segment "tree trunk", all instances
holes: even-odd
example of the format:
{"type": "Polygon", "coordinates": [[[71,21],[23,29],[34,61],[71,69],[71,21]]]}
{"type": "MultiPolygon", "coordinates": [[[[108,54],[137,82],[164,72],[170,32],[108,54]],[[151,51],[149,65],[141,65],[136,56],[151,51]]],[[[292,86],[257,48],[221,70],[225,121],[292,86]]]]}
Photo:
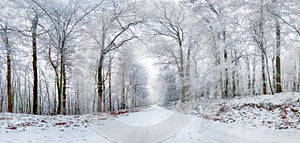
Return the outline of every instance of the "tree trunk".
{"type": "Polygon", "coordinates": [[[31,103],[31,90],[29,81],[27,81],[28,86],[27,84],[28,90],[28,102],[27,106],[28,110],[26,111],[29,113],[33,113],[31,112],[32,110],[31,106],[32,108],[31,103]]]}
{"type": "Polygon", "coordinates": [[[12,106],[13,102],[12,99],[13,101],[12,96],[12,92],[11,77],[11,63],[10,54],[8,51],[7,56],[7,89],[8,105],[8,112],[12,112],[11,113],[13,112],[13,108],[12,106]]]}
{"type": "Polygon", "coordinates": [[[56,114],[60,114],[61,110],[61,97],[59,83],[58,73],[56,68],[54,68],[55,74],[55,80],[56,84],[54,90],[58,91],[57,92],[58,104],[56,108],[56,104],[57,102],[55,92],[54,93],[54,113],[56,114]]]}
{"type": "Polygon", "coordinates": [[[54,95],[54,113],[57,114],[61,114],[61,87],[58,71],[57,67],[59,66],[55,65],[51,58],[51,48],[49,48],[48,54],[48,58],[50,62],[53,69],[54,69],[55,75],[55,82],[57,83],[55,83],[57,88],[53,89],[56,90],[57,90],[58,100],[57,112],[55,112],[56,110],[56,95],[54,95]]]}
{"type": "Polygon", "coordinates": [[[223,93],[224,91],[223,95],[226,99],[228,96],[228,89],[229,85],[228,87],[229,83],[228,70],[227,62],[228,54],[226,48],[224,51],[224,58],[225,72],[224,88],[223,93]]]}
{"type": "Polygon", "coordinates": [[[65,64],[63,64],[62,69],[62,74],[63,80],[62,78],[63,83],[62,88],[62,110],[64,111],[62,111],[65,116],[66,114],[66,85],[67,87],[66,75],[65,64]]]}
{"type": "Polygon", "coordinates": [[[57,68],[55,70],[56,81],[57,87],[58,97],[58,101],[57,114],[61,114],[61,105],[62,101],[61,103],[62,98],[61,94],[62,92],[60,84],[61,86],[60,82],[61,84],[58,73],[57,68]]]}
{"type": "Polygon", "coordinates": [[[275,19],[276,25],[276,83],[275,85],[276,93],[278,93],[282,92],[281,81],[281,59],[280,61],[281,57],[281,29],[280,24],[277,17],[276,16],[276,21],[275,19]]]}
{"type": "MultiPolygon", "coordinates": [[[[3,99],[2,86],[3,88],[1,81],[2,83],[2,76],[0,76],[0,112],[2,112],[2,107],[3,99]]],[[[0,75],[3,75],[1,73],[1,69],[0,71],[0,75]]]]}
{"type": "Polygon", "coordinates": [[[229,77],[227,61],[228,57],[228,52],[226,46],[226,33],[225,29],[222,33],[222,41],[224,45],[224,47],[222,47],[224,51],[223,50],[224,54],[223,52],[224,56],[223,54],[225,69],[225,73],[224,88],[223,92],[224,92],[223,94],[226,99],[228,97],[229,85],[229,77]]]}
{"type": "Polygon", "coordinates": [[[268,64],[269,66],[267,55],[265,51],[264,55],[265,53],[266,61],[266,66],[268,78],[269,86],[272,96],[274,93],[271,81],[271,79],[269,67],[268,64]]]}
{"type": "Polygon", "coordinates": [[[300,55],[299,53],[298,60],[298,86],[297,84],[298,88],[298,92],[300,92],[300,55]]]}
{"type": "MultiPolygon", "coordinates": [[[[185,75],[184,80],[185,78],[185,86],[186,100],[188,96],[189,99],[191,94],[190,87],[190,77],[191,61],[191,50],[192,46],[191,48],[192,45],[190,45],[189,47],[188,45],[187,53],[186,64],[185,75]]],[[[192,43],[192,41],[188,41],[191,43],[192,43]]]]}
{"type": "Polygon", "coordinates": [[[258,43],[259,41],[259,47],[261,51],[261,64],[262,72],[261,70],[262,74],[262,84],[263,94],[267,94],[267,84],[265,68],[266,64],[264,63],[266,63],[265,58],[266,58],[264,53],[266,49],[265,50],[265,45],[264,41],[265,43],[264,37],[265,39],[264,30],[264,26],[265,22],[264,17],[264,0],[261,0],[260,11],[260,19],[258,27],[259,29],[259,33],[257,33],[259,38],[258,41],[259,39],[258,43]]]}
{"type": "Polygon", "coordinates": [[[109,90],[108,88],[109,92],[109,102],[108,100],[109,104],[108,102],[109,106],[109,111],[112,111],[112,93],[111,88],[112,90],[111,86],[112,74],[111,67],[112,69],[111,65],[112,67],[112,57],[110,57],[109,64],[109,70],[108,75],[109,73],[108,77],[109,75],[108,79],[109,77],[109,88],[108,86],[109,90]]]}
{"type": "Polygon", "coordinates": [[[275,90],[276,93],[276,73],[275,64],[276,53],[274,53],[275,56],[273,57],[271,61],[272,61],[272,72],[273,76],[272,81],[272,86],[275,90]]]}
{"type": "Polygon", "coordinates": [[[98,101],[97,110],[98,112],[102,112],[102,106],[103,90],[103,71],[102,73],[103,69],[103,65],[105,56],[105,54],[101,53],[99,63],[97,72],[98,72],[97,82],[98,96],[98,101]]]}
{"type": "Polygon", "coordinates": [[[32,62],[34,78],[33,81],[33,114],[38,114],[38,80],[37,63],[37,30],[38,20],[38,16],[36,13],[35,16],[32,22],[32,47],[33,53],[32,58],[33,56],[33,62],[32,62]]]}
{"type": "Polygon", "coordinates": [[[126,87],[125,82],[125,65],[121,66],[123,67],[122,74],[122,90],[121,97],[122,95],[121,100],[121,105],[120,108],[121,106],[120,110],[121,109],[125,108],[126,102],[125,96],[126,92],[125,94],[126,87]]]}
{"type": "Polygon", "coordinates": [[[102,90],[103,93],[102,98],[102,112],[106,112],[107,110],[107,105],[106,107],[107,102],[106,104],[107,101],[106,100],[107,96],[106,98],[107,93],[106,92],[106,88],[104,76],[105,76],[104,70],[104,66],[103,69],[102,75],[103,79],[102,80],[103,82],[102,87],[103,85],[102,90]]]}
{"type": "Polygon", "coordinates": [[[181,82],[180,96],[180,100],[183,104],[185,101],[185,96],[186,92],[185,83],[184,66],[184,58],[183,51],[181,43],[179,44],[180,52],[179,50],[180,54],[180,61],[179,70],[179,74],[181,82]]]}
{"type": "Polygon", "coordinates": [[[63,80],[63,62],[62,58],[63,60],[62,50],[61,52],[60,67],[59,83],[58,86],[59,86],[58,90],[59,88],[58,103],[58,114],[59,114],[63,113],[62,104],[62,100],[63,86],[62,88],[63,80]]]}
{"type": "Polygon", "coordinates": [[[256,59],[254,55],[253,59],[253,63],[252,74],[252,95],[255,95],[256,93],[256,59]]]}
{"type": "Polygon", "coordinates": [[[246,58],[247,75],[247,83],[248,81],[247,85],[247,89],[248,91],[247,92],[250,96],[251,92],[251,76],[250,61],[248,55],[246,58]]]}
{"type": "Polygon", "coordinates": [[[62,114],[66,115],[66,79],[65,62],[65,47],[64,47],[65,45],[63,40],[61,45],[60,52],[60,75],[59,84],[60,88],[59,86],[60,91],[59,98],[59,105],[58,110],[61,111],[57,114],[59,114],[63,113],[62,114]]]}
{"type": "MultiPolygon", "coordinates": [[[[41,95],[39,98],[36,99],[39,99],[40,106],[38,107],[39,111],[38,109],[38,114],[40,114],[41,115],[44,111],[45,98],[45,94],[44,96],[43,99],[41,95]]],[[[40,82],[42,82],[40,79],[38,86],[39,84],[39,93],[42,93],[42,83],[40,82]]]]}
{"type": "Polygon", "coordinates": [[[7,59],[7,76],[6,74],[7,82],[7,95],[8,99],[7,104],[8,102],[7,107],[7,111],[11,113],[13,112],[13,106],[12,91],[11,74],[11,49],[9,44],[8,33],[7,29],[8,31],[7,24],[4,30],[5,34],[4,41],[5,41],[5,45],[7,53],[6,57],[7,59]]]}
{"type": "MultiPolygon", "coordinates": [[[[234,97],[238,95],[237,90],[238,83],[237,81],[238,75],[237,77],[238,73],[237,74],[236,69],[233,69],[232,72],[232,96],[234,97]]],[[[234,63],[235,67],[238,67],[238,61],[237,59],[234,63]]],[[[237,54],[235,49],[234,52],[234,57],[237,58],[237,54]]],[[[248,81],[248,88],[250,88],[249,81],[250,83],[250,78],[248,81]]]]}
{"type": "Polygon", "coordinates": [[[263,90],[263,94],[267,94],[267,84],[265,70],[265,57],[263,53],[261,55],[261,62],[262,72],[262,76],[263,90]]]}

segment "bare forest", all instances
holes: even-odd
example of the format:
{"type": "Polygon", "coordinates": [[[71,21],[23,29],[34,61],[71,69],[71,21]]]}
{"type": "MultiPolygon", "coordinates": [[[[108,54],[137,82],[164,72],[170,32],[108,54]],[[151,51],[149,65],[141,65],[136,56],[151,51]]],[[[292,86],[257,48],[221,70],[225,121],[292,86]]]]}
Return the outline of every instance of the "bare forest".
{"type": "Polygon", "coordinates": [[[116,111],[122,109],[131,109],[156,104],[167,107],[178,102],[189,104],[189,101],[205,98],[210,99],[228,99],[239,97],[279,93],[284,92],[300,92],[300,21],[299,17],[300,9],[300,2],[296,0],[252,0],[226,1],[210,0],[154,1],[117,0],[1,0],[0,5],[1,10],[0,17],[0,112],[22,113],[48,115],[64,114],[69,115],[99,112],[116,111]]]}

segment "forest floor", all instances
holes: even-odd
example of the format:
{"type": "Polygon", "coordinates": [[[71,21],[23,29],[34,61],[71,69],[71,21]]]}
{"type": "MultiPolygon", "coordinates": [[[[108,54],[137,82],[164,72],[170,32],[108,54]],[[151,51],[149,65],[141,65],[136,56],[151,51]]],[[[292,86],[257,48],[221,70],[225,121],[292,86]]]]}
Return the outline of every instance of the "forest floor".
{"type": "Polygon", "coordinates": [[[168,110],[159,106],[152,106],[146,109],[140,109],[135,111],[125,112],[99,113],[83,115],[75,115],[65,116],[61,115],[51,116],[43,115],[41,116],[22,114],[0,113],[0,142],[8,143],[41,142],[56,142],[69,143],[74,142],[97,143],[126,142],[130,143],[147,142],[181,143],[182,142],[198,143],[249,142],[276,142],[280,143],[284,142],[293,143],[299,142],[300,138],[300,93],[285,93],[283,94],[234,98],[230,100],[212,100],[205,102],[195,102],[196,100],[179,107],[175,110],[168,110]]]}

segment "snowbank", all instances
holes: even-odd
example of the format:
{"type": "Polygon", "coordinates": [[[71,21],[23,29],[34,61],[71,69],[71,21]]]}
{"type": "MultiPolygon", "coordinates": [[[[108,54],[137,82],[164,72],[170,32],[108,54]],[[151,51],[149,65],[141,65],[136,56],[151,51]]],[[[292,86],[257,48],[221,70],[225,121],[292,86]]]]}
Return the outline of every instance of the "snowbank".
{"type": "Polygon", "coordinates": [[[226,123],[231,123],[235,122],[241,125],[250,126],[256,126],[263,125],[275,129],[295,129],[300,130],[300,93],[284,93],[286,94],[265,95],[246,97],[242,97],[236,98],[229,100],[211,100],[204,108],[204,112],[197,114],[204,118],[215,121],[218,121],[226,123]]]}
{"type": "Polygon", "coordinates": [[[80,143],[85,142],[85,143],[94,142],[99,142],[99,141],[108,143],[108,141],[94,131],[90,126],[90,124],[96,122],[100,122],[107,119],[112,117],[104,114],[92,114],[76,116],[67,116],[59,115],[55,116],[39,115],[18,114],[4,113],[0,113],[0,143],[13,143],[36,142],[48,143],[57,142],[62,142],[60,143],[69,142],[76,142],[80,143]]]}

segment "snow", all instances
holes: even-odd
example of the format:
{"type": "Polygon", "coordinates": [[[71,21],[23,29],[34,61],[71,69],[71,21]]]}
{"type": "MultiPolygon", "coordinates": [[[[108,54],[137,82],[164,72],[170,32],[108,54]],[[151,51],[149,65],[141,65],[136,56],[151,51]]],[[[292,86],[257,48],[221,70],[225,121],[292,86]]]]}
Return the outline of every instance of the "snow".
{"type": "Polygon", "coordinates": [[[60,142],[64,143],[71,142],[86,143],[93,142],[97,142],[100,140],[105,143],[110,143],[108,141],[94,131],[89,125],[92,122],[98,122],[105,119],[110,117],[95,114],[76,116],[64,116],[60,115],[56,116],[39,116],[23,114],[0,113],[0,143],[13,143],[36,142],[49,143],[56,142],[60,142]]]}
{"type": "Polygon", "coordinates": [[[120,115],[117,119],[111,120],[107,120],[102,123],[92,125],[100,134],[104,136],[110,140],[114,142],[131,143],[139,143],[141,142],[146,143],[159,142],[168,139],[172,135],[180,130],[189,120],[191,116],[171,111],[170,111],[158,106],[153,106],[148,109],[137,112],[132,114],[120,115]],[[157,114],[159,116],[153,116],[157,114]]]}
{"type": "MultiPolygon", "coordinates": [[[[201,108],[195,108],[196,112],[186,111],[191,114],[178,113],[184,110],[172,111],[168,110],[159,106],[152,106],[149,108],[140,110],[137,112],[129,112],[115,116],[105,113],[90,114],[77,116],[73,115],[65,116],[59,115],[53,116],[41,115],[41,116],[22,114],[0,113],[0,142],[7,143],[40,142],[56,142],[67,143],[71,142],[88,143],[109,143],[113,142],[136,143],[141,142],[145,143],[149,142],[178,143],[186,142],[193,143],[220,143],[239,142],[250,143],[254,142],[263,143],[267,142],[282,143],[296,143],[300,141],[299,119],[299,113],[294,113],[295,110],[300,111],[299,106],[300,93],[287,93],[283,94],[271,95],[264,96],[242,97],[229,100],[213,100],[201,108]],[[282,123],[294,123],[284,125],[288,128],[280,128],[275,126],[282,123]],[[285,118],[282,118],[282,109],[286,110],[285,118]],[[271,111],[264,107],[275,107],[271,111]],[[266,121],[272,121],[271,125],[266,121]]],[[[190,109],[188,105],[184,108],[192,111],[194,104],[190,109]]]]}
{"type": "Polygon", "coordinates": [[[116,120],[125,124],[131,125],[134,126],[146,126],[153,125],[157,124],[171,116],[174,112],[175,111],[165,110],[161,107],[156,105],[152,105],[150,108],[144,109],[143,108],[142,112],[135,112],[129,115],[129,116],[127,115],[119,116],[116,120]]]}
{"type": "Polygon", "coordinates": [[[226,123],[236,123],[245,126],[259,126],[263,125],[269,128],[278,129],[288,129],[292,128],[300,130],[300,93],[285,93],[283,94],[269,95],[251,96],[247,97],[235,98],[230,100],[226,100],[222,99],[209,101],[209,103],[204,106],[204,113],[199,113],[198,115],[211,120],[218,121],[226,123]]]}
{"type": "Polygon", "coordinates": [[[247,127],[243,126],[233,123],[226,124],[218,122],[212,122],[204,119],[204,120],[194,115],[189,122],[184,128],[167,140],[166,139],[165,143],[179,143],[183,142],[196,143],[241,143],[239,142],[248,143],[270,143],[268,142],[277,143],[295,143],[299,142],[300,136],[300,132],[296,130],[276,130],[261,126],[256,128],[254,127],[247,127]],[[206,123],[206,128],[203,127],[203,122],[208,122],[206,123]]]}
{"type": "Polygon", "coordinates": [[[91,142],[92,143],[98,142],[100,140],[104,143],[110,143],[101,136],[95,132],[89,127],[85,128],[63,128],[49,127],[45,128],[31,127],[32,128],[28,128],[24,131],[14,131],[16,132],[7,131],[3,129],[0,132],[0,142],[3,143],[22,143],[26,142],[31,143],[29,142],[37,143],[35,142],[47,143],[60,142],[65,143],[70,142],[87,143],[91,142]]]}

